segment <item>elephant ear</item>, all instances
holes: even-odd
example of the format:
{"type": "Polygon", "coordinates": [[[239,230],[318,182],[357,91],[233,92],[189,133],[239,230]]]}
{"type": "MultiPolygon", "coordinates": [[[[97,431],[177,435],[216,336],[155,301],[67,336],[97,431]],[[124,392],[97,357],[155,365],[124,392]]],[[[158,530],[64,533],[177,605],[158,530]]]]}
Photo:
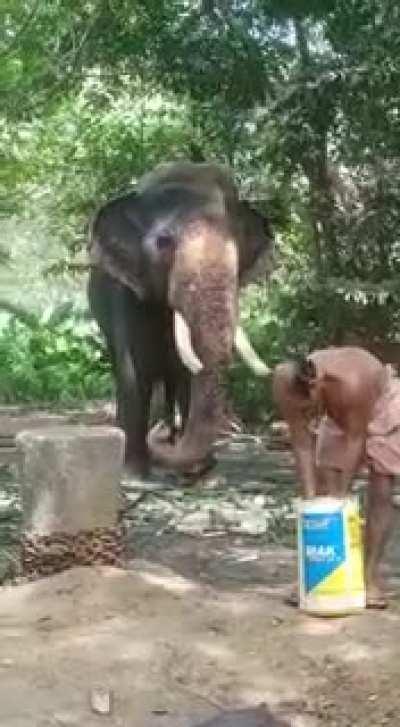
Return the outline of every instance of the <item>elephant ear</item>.
{"type": "Polygon", "coordinates": [[[274,239],[272,229],[268,218],[256,210],[245,200],[241,200],[238,204],[238,211],[240,220],[238,240],[239,248],[239,276],[241,285],[254,281],[269,274],[273,266],[274,239]]]}
{"type": "Polygon", "coordinates": [[[146,295],[146,267],[142,244],[144,232],[141,216],[141,209],[140,200],[136,192],[129,193],[107,203],[99,209],[93,221],[89,243],[89,252],[91,263],[105,271],[114,278],[134,291],[140,299],[144,299],[146,295]]]}

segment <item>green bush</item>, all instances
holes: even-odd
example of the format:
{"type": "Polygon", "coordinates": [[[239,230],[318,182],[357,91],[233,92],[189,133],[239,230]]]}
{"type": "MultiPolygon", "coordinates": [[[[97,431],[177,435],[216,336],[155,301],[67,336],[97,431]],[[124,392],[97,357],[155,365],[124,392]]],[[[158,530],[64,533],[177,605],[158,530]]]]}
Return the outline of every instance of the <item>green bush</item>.
{"type": "MultiPolygon", "coordinates": [[[[294,272],[282,269],[273,274],[269,284],[250,285],[241,296],[241,321],[253,345],[263,360],[272,368],[280,361],[306,353],[315,348],[340,342],[343,333],[351,331],[369,336],[371,340],[379,335],[389,340],[392,336],[393,321],[397,320],[399,303],[396,290],[383,295],[381,287],[354,285],[332,278],[322,282],[314,275],[299,269],[294,272]]],[[[9,319],[0,331],[0,401],[7,403],[26,401],[67,403],[74,401],[109,397],[113,395],[114,387],[103,340],[95,324],[89,320],[85,312],[69,303],[52,308],[39,315],[0,302],[0,309],[8,308],[9,319]]],[[[271,379],[256,378],[241,361],[236,358],[227,375],[227,389],[237,411],[244,421],[255,423],[268,422],[275,413],[271,398],[271,379]]]]}
{"type": "Polygon", "coordinates": [[[62,306],[51,313],[38,316],[30,314],[29,319],[24,319],[19,315],[12,315],[0,332],[0,401],[4,403],[25,402],[57,402],[65,404],[75,401],[108,397],[112,394],[113,386],[109,365],[104,354],[103,345],[93,324],[70,306],[62,306]]]}
{"type": "MultiPolygon", "coordinates": [[[[295,271],[281,270],[274,274],[268,285],[250,285],[243,294],[241,301],[241,321],[254,347],[264,361],[272,368],[279,362],[306,354],[316,348],[345,343],[347,334],[355,334],[365,341],[396,341],[396,329],[398,325],[399,293],[396,282],[393,286],[386,285],[386,290],[380,285],[331,277],[320,280],[316,274],[299,268],[295,271]]],[[[237,411],[246,422],[267,422],[276,414],[271,397],[271,379],[257,379],[240,360],[236,359],[227,376],[227,385],[237,411]]]]}

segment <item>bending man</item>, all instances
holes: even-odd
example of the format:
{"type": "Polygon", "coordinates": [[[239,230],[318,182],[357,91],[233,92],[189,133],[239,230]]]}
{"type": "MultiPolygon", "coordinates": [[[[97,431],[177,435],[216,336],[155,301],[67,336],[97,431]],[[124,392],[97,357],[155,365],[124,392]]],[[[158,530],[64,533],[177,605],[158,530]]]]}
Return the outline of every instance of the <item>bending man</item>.
{"type": "Polygon", "coordinates": [[[282,416],[288,424],[303,498],[326,494],[342,496],[348,493],[353,478],[363,464],[367,464],[369,471],[366,523],[366,571],[367,607],[382,608],[387,605],[379,580],[379,568],[386,543],[392,527],[393,514],[392,489],[395,475],[400,475],[400,380],[394,376],[391,367],[383,365],[376,357],[361,348],[343,347],[315,351],[298,363],[283,363],[275,368],[273,384],[274,397],[282,416]],[[316,418],[319,422],[316,429],[312,426],[316,418]]]}

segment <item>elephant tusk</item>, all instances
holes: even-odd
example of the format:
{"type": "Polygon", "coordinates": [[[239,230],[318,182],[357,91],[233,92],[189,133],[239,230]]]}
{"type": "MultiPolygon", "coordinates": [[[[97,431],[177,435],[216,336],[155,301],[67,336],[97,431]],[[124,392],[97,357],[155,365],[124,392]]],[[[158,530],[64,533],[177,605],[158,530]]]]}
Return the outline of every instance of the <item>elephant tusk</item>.
{"type": "Polygon", "coordinates": [[[237,326],[235,334],[234,344],[235,348],[244,361],[254,372],[257,376],[266,376],[271,373],[271,369],[262,361],[253,348],[243,329],[239,326],[237,326]]]}
{"type": "Polygon", "coordinates": [[[203,364],[194,352],[191,340],[191,335],[189,327],[181,313],[174,311],[174,336],[177,350],[182,362],[190,371],[194,375],[198,374],[203,368],[203,364]]]}

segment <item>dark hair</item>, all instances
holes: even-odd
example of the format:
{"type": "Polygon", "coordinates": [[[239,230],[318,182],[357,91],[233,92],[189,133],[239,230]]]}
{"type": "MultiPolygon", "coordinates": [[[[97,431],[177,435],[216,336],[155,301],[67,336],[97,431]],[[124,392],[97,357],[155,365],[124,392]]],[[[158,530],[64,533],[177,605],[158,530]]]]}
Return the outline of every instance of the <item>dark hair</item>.
{"type": "Polygon", "coordinates": [[[316,379],[317,373],[315,364],[309,357],[301,356],[295,363],[295,385],[302,395],[309,397],[310,393],[310,384],[316,379]]]}

